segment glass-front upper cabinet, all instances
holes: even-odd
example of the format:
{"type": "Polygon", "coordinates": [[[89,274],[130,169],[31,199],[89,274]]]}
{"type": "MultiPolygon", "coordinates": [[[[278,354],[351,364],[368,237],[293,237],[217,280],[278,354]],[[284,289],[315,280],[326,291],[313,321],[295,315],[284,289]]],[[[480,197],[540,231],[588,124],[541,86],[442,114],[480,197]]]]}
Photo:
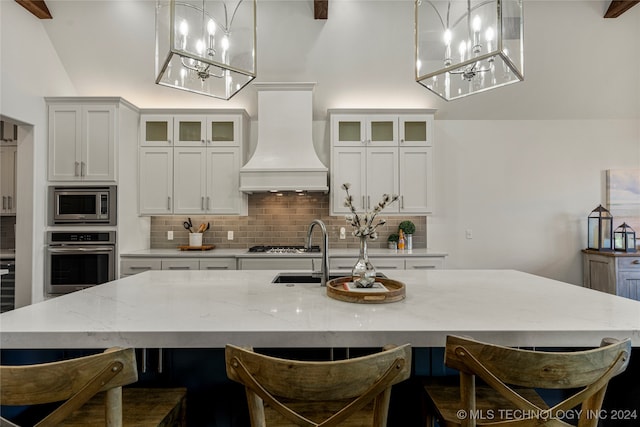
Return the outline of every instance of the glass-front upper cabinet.
{"type": "Polygon", "coordinates": [[[401,115],[399,118],[399,141],[401,146],[433,146],[433,115],[401,115]]]}
{"type": "Polygon", "coordinates": [[[207,144],[211,146],[240,146],[242,135],[241,130],[241,120],[242,116],[238,115],[214,115],[207,117],[207,122],[206,126],[207,136],[206,135],[207,144]]]}
{"type": "Polygon", "coordinates": [[[140,145],[145,146],[169,146],[173,145],[173,115],[141,115],[140,130],[140,145]]]}
{"type": "Polygon", "coordinates": [[[174,137],[175,141],[174,145],[179,146],[205,146],[206,142],[206,123],[207,117],[200,115],[176,115],[174,118],[174,137]]]}
{"type": "Polygon", "coordinates": [[[346,114],[332,116],[333,142],[334,146],[353,146],[370,145],[385,146],[397,144],[398,139],[397,116],[391,115],[356,115],[346,114]]]}

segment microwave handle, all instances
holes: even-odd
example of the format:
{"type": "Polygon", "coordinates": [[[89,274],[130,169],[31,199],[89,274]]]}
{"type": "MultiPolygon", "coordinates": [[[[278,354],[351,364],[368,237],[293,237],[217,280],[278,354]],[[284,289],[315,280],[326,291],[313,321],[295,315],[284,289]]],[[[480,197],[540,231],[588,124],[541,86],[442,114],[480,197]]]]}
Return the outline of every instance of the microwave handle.
{"type": "Polygon", "coordinates": [[[71,248],[73,247],[57,248],[49,248],[49,251],[53,253],[59,253],[82,252],[113,252],[115,247],[105,246],[107,247],[101,246],[89,247],[91,248],[83,247],[79,247],[71,248]]]}
{"type": "Polygon", "coordinates": [[[79,162],[76,161],[75,163],[74,172],[74,176],[79,176],[79,169],[78,171],[79,166],[79,162]]]}

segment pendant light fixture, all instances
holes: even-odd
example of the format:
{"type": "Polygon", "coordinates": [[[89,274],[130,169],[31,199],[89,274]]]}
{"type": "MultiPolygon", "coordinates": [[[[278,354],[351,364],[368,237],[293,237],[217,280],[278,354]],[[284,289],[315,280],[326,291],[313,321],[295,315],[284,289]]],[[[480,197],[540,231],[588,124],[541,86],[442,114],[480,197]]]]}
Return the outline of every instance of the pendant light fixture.
{"type": "Polygon", "coordinates": [[[416,81],[445,100],[451,100],[495,88],[523,80],[523,9],[522,0],[453,0],[441,1],[415,0],[415,15],[416,81]]]}
{"type": "Polygon", "coordinates": [[[233,96],[256,77],[256,0],[158,0],[156,6],[156,83],[162,85],[227,100],[233,96]]]}

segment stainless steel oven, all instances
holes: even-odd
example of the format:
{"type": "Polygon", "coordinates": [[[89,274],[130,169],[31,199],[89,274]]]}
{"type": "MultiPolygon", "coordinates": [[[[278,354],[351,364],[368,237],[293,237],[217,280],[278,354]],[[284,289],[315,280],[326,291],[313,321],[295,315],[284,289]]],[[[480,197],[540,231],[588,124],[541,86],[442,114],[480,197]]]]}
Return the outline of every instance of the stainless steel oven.
{"type": "Polygon", "coordinates": [[[117,205],[116,186],[98,186],[92,187],[86,186],[82,187],[74,186],[49,186],[49,225],[117,225],[117,205]]]}
{"type": "Polygon", "coordinates": [[[48,231],[47,236],[48,244],[45,269],[46,280],[45,284],[47,294],[52,295],[64,294],[107,282],[115,279],[115,259],[116,231],[92,231],[88,232],[48,231]]]}

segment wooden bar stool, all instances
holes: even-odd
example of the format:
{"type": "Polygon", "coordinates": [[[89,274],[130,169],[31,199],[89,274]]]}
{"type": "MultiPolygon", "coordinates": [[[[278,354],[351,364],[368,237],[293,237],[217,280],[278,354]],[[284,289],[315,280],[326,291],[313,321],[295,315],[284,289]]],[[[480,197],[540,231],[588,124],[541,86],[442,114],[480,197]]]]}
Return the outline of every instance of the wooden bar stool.
{"type": "Polygon", "coordinates": [[[186,388],[162,389],[123,388],[123,386],[135,383],[138,379],[134,349],[111,348],[100,354],[56,362],[33,365],[17,366],[0,366],[0,405],[33,405],[57,402],[63,402],[36,425],[38,426],[94,426],[98,425],[113,426],[185,426],[186,388]]]}
{"type": "Polygon", "coordinates": [[[231,345],[226,345],[226,358],[227,374],[229,378],[245,385],[252,427],[279,426],[334,427],[368,426],[379,427],[386,426],[390,395],[392,385],[403,381],[409,377],[411,369],[411,349],[409,343],[371,355],[351,359],[325,362],[307,362],[271,357],[231,345]]]}
{"type": "Polygon", "coordinates": [[[630,339],[619,341],[609,339],[603,340],[601,347],[584,351],[566,352],[546,352],[516,349],[484,343],[461,337],[448,336],[445,351],[445,365],[460,371],[459,384],[452,384],[437,378],[430,378],[424,382],[427,401],[427,427],[433,426],[436,418],[440,427],[460,426],[465,427],[485,426],[550,427],[571,426],[560,418],[569,413],[579,419],[578,427],[596,427],[606,389],[610,379],[624,371],[628,365],[631,348],[630,339]],[[580,389],[550,408],[534,389],[580,389]]]}

